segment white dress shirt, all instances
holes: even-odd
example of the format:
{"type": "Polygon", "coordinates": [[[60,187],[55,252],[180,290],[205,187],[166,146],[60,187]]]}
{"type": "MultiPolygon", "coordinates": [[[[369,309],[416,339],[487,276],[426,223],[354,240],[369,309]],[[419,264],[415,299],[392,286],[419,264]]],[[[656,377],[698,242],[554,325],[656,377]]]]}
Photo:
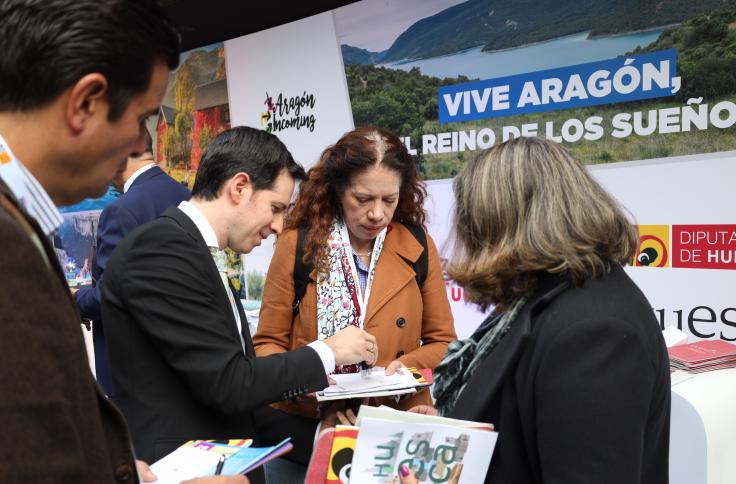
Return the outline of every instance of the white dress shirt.
{"type": "MultiPolygon", "coordinates": [[[[210,247],[221,248],[214,230],[203,214],[192,204],[187,201],[183,201],[177,207],[188,216],[196,226],[200,232],[207,246],[210,247]]],[[[317,352],[327,374],[332,373],[335,368],[335,358],[333,353],[327,344],[322,341],[313,341],[307,345],[317,352]]],[[[244,342],[242,338],[242,324],[232,291],[224,278],[223,284],[228,295],[236,322],[244,352],[245,354],[244,342]]]]}
{"type": "MultiPolygon", "coordinates": [[[[194,223],[201,234],[207,246],[219,249],[219,243],[213,228],[201,212],[193,205],[187,201],[182,201],[177,207],[188,216],[194,223]]],[[[242,324],[232,292],[229,287],[226,277],[222,279],[225,290],[228,296],[237,326],[237,331],[241,341],[241,346],[245,355],[245,347],[242,335],[242,324]]]]}
{"type": "Polygon", "coordinates": [[[133,173],[126,181],[123,188],[123,193],[126,193],[135,180],[143,173],[148,170],[156,166],[156,163],[151,162],[151,163],[140,168],[133,173]]]}

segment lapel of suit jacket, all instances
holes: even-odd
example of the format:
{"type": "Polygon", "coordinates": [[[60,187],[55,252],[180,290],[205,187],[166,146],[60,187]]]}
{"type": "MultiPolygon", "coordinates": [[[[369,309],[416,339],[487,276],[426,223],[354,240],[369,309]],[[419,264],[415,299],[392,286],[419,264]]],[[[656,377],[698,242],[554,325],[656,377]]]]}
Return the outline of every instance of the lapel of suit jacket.
{"type": "MultiPolygon", "coordinates": [[[[255,352],[250,332],[246,314],[245,315],[244,309],[240,300],[238,297],[234,297],[235,303],[241,319],[241,328],[242,332],[243,340],[245,344],[246,355],[251,356],[255,356],[255,352]]],[[[230,288],[234,296],[237,292],[230,282],[230,288]]]]}
{"type": "Polygon", "coordinates": [[[373,317],[380,309],[390,301],[392,297],[415,278],[415,273],[410,264],[416,261],[424,250],[421,245],[408,230],[398,223],[392,223],[392,228],[386,236],[383,248],[376,266],[374,281],[368,304],[364,326],[366,330],[373,317]]]}
{"type": "Polygon", "coordinates": [[[67,294],[69,300],[76,311],[76,304],[75,304],[57,257],[49,238],[44,234],[40,226],[34,218],[29,215],[23,208],[12,193],[7,185],[0,178],[0,191],[12,204],[18,211],[35,233],[40,240],[45,254],[48,260],[51,272],[55,274],[67,294]]]}
{"type": "Polygon", "coordinates": [[[568,282],[554,279],[543,285],[533,298],[522,308],[508,332],[487,357],[467,382],[464,390],[460,392],[452,413],[453,418],[476,420],[482,416],[488,402],[496,396],[502,385],[515,369],[532,331],[532,320],[536,314],[549,304],[552,300],[569,286],[568,282]]]}
{"type": "MultiPolygon", "coordinates": [[[[223,310],[229,322],[228,329],[240,341],[237,331],[237,324],[232,309],[228,295],[227,295],[215,263],[203,238],[201,233],[195,224],[186,214],[176,207],[169,207],[161,216],[172,219],[190,236],[200,255],[197,257],[206,268],[210,286],[220,288],[216,291],[219,305],[223,310]]],[[[238,306],[237,298],[234,298],[240,312],[242,325],[247,327],[247,322],[241,307],[238,306]]]]}

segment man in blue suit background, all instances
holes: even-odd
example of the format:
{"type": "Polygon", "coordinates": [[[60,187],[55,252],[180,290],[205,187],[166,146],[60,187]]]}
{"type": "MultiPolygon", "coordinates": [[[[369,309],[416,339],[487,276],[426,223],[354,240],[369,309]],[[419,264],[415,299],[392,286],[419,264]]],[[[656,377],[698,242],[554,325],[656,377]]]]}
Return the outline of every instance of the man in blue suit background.
{"type": "Polygon", "coordinates": [[[97,241],[92,263],[93,286],[83,287],[73,293],[82,318],[92,320],[93,340],[95,359],[95,371],[98,382],[108,396],[113,396],[112,380],[109,366],[100,306],[102,282],[107,261],[115,248],[126,235],[135,228],[155,219],[168,208],[190,198],[190,191],[181,184],[170,177],[156,165],[153,158],[152,141],[150,134],[146,133],[147,150],[141,156],[129,159],[125,170],[117,174],[112,183],[122,194],[117,200],[103,210],[100,216],[97,234],[97,241]]]}

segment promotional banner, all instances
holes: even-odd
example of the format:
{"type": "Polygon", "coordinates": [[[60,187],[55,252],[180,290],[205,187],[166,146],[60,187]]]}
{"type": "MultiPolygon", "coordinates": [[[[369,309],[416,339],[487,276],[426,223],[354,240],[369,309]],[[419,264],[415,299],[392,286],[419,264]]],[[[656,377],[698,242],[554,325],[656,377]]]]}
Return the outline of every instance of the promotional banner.
{"type": "MultiPolygon", "coordinates": [[[[225,42],[229,97],[233,125],[245,125],[265,130],[279,137],[296,159],[307,169],[315,163],[324,149],[337,141],[342,134],[353,128],[352,115],[338,46],[336,42],[332,13],[328,12],[299,21],[225,42]]],[[[244,303],[250,323],[256,326],[263,285],[273,252],[274,237],[270,237],[245,257],[244,303]]]]}
{"type": "MultiPolygon", "coordinates": [[[[676,325],[694,338],[736,339],[736,303],[729,291],[736,281],[734,218],[730,201],[735,169],[734,162],[736,111],[736,31],[736,5],[732,2],[711,1],[656,4],[640,0],[628,2],[513,2],[509,0],[382,1],[366,0],[335,10],[337,37],[341,46],[355,124],[379,124],[399,134],[417,159],[429,187],[430,232],[441,247],[450,233],[453,177],[478,151],[517,136],[539,136],[559,142],[590,167],[593,176],[626,207],[641,230],[641,246],[629,274],[648,297],[662,326],[676,325]]],[[[446,281],[459,336],[468,335],[483,317],[462,301],[462,289],[446,281]]]]}
{"type": "MultiPolygon", "coordinates": [[[[736,2],[716,0],[653,3],[646,0],[573,2],[514,2],[510,0],[364,0],[321,15],[224,43],[232,123],[259,127],[278,135],[303,165],[310,166],[322,150],[355,125],[376,124],[397,133],[415,157],[428,187],[429,230],[446,259],[451,253],[452,179],[468,160],[490,146],[518,136],[539,136],[561,143],[590,168],[592,175],[624,205],[641,232],[641,246],[627,271],[647,295],[662,326],[677,326],[695,338],[736,339],[736,302],[727,290],[736,283],[736,226],[729,198],[736,169],[736,2]]],[[[462,288],[445,280],[459,337],[468,336],[485,316],[464,302],[462,288]]],[[[272,249],[267,243],[245,263],[259,277],[266,272],[272,249]]]]}
{"type": "Polygon", "coordinates": [[[218,134],[231,127],[224,48],[223,43],[217,43],[182,53],[179,68],[170,74],[166,93],[161,106],[155,129],[150,131],[154,140],[155,160],[172,177],[191,188],[202,155],[209,144],[218,134]]]}
{"type": "Polygon", "coordinates": [[[244,125],[261,128],[278,136],[301,164],[307,168],[314,164],[323,150],[352,128],[352,115],[338,46],[335,41],[335,29],[331,11],[306,19],[225,42],[225,47],[231,112],[233,125],[244,125]]]}
{"type": "Polygon", "coordinates": [[[627,267],[627,272],[642,290],[652,305],[655,315],[662,326],[674,326],[697,338],[736,341],[736,303],[733,289],[736,283],[736,265],[734,257],[736,248],[736,227],[732,199],[736,152],[731,151],[634,162],[591,166],[592,175],[628,208],[639,225],[640,247],[633,266],[627,267]]]}

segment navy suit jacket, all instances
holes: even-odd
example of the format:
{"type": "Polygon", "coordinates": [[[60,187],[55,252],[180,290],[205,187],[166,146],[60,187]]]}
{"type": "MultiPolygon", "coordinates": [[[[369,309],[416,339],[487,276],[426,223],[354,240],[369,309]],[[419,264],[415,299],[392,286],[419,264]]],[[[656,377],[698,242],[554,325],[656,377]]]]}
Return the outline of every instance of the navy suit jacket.
{"type": "Polygon", "coordinates": [[[141,174],[135,179],[127,191],[114,202],[103,210],[100,216],[97,234],[97,242],[92,263],[93,284],[76,292],[75,299],[82,318],[94,320],[93,338],[95,353],[95,367],[98,381],[108,395],[112,395],[112,386],[101,320],[101,290],[104,273],[109,257],[124,237],[135,228],[153,220],[163,213],[168,207],[177,205],[182,201],[190,199],[190,192],[186,187],[173,179],[156,165],[141,174]]]}

